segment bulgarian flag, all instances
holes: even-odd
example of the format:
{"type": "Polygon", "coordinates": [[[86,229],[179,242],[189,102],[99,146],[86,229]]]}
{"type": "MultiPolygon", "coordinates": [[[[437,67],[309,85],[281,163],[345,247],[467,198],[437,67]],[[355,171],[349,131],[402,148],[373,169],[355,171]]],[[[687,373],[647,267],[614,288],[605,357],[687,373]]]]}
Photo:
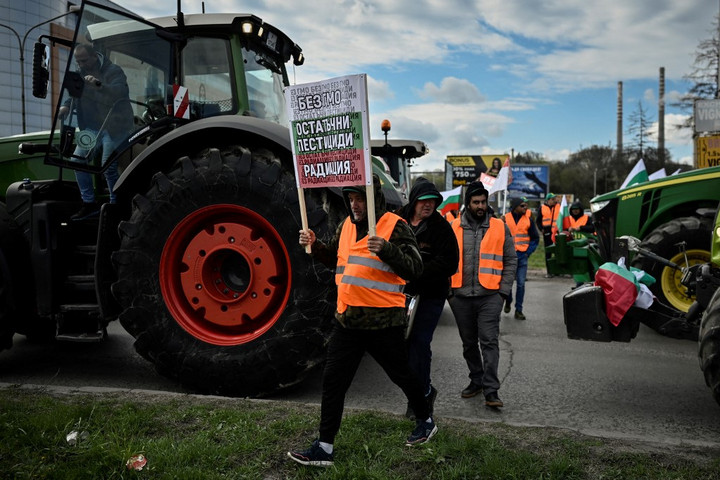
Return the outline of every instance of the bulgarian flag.
{"type": "Polygon", "coordinates": [[[437,208],[440,212],[443,215],[452,210],[459,210],[460,206],[460,201],[462,186],[458,186],[458,187],[452,190],[440,192],[443,198],[442,202],[437,208]]]}
{"type": "Polygon", "coordinates": [[[648,180],[648,174],[645,167],[644,162],[641,157],[626,178],[622,184],[620,189],[636,184],[644,182],[648,180]]]}
{"type": "Polygon", "coordinates": [[[623,266],[617,264],[612,262],[607,262],[600,266],[595,275],[594,285],[602,287],[604,293],[606,314],[609,320],[614,326],[618,325],[629,309],[635,302],[639,292],[639,285],[635,274],[623,266]]]}
{"type": "Polygon", "coordinates": [[[563,225],[565,217],[569,216],[569,213],[566,196],[562,194],[562,201],[561,199],[560,210],[556,222],[556,228],[553,234],[552,241],[555,242],[555,235],[559,232],[563,232],[563,225]]]}

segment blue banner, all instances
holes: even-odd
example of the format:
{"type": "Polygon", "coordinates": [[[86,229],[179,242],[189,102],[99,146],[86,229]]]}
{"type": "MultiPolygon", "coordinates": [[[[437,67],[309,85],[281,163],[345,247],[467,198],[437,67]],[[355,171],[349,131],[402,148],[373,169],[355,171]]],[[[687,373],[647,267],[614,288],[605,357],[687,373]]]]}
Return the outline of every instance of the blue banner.
{"type": "Polygon", "coordinates": [[[508,187],[508,198],[525,197],[529,200],[543,200],[549,188],[549,165],[511,165],[512,181],[508,187]]]}

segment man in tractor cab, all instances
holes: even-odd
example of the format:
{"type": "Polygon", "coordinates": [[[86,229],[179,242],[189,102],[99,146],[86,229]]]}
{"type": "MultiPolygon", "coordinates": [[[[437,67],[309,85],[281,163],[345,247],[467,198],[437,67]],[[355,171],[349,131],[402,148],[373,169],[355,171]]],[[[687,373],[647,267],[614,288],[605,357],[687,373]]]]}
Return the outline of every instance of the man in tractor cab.
{"type": "MultiPolygon", "coordinates": [[[[133,113],[129,98],[129,89],[126,76],[122,69],[97,51],[90,44],[78,44],[74,51],[74,59],[85,83],[79,98],[71,98],[60,107],[59,116],[64,119],[73,111],[77,116],[77,123],[83,134],[75,137],[89,139],[86,144],[78,144],[73,155],[73,161],[90,164],[101,151],[100,161],[103,166],[111,154],[133,128],[133,113]]],[[[76,170],[76,177],[82,200],[82,208],[70,218],[74,220],[82,220],[98,214],[99,206],[96,202],[92,173],[76,170]]],[[[116,202],[113,188],[119,177],[117,162],[113,162],[104,172],[110,195],[110,203],[116,202]]]]}
{"type": "Polygon", "coordinates": [[[311,246],[313,257],[329,267],[335,268],[338,291],[335,321],[330,335],[322,383],[321,417],[318,437],[307,450],[287,452],[291,459],[304,465],[331,466],[334,462],[334,440],[341,424],[346,393],[365,353],[369,353],[381,366],[393,382],[401,388],[416,416],[416,427],[405,443],[410,446],[427,442],[438,431],[430,414],[422,383],[410,368],[405,340],[406,315],[404,287],[406,281],[416,280],[422,273],[423,265],[415,237],[407,222],[397,215],[387,211],[379,177],[373,174],[376,218],[376,235],[369,237],[366,186],[343,187],[342,194],[349,216],[338,228],[332,240],[327,245],[316,239],[315,233],[310,229],[300,230],[299,243],[304,247],[311,246]]]}

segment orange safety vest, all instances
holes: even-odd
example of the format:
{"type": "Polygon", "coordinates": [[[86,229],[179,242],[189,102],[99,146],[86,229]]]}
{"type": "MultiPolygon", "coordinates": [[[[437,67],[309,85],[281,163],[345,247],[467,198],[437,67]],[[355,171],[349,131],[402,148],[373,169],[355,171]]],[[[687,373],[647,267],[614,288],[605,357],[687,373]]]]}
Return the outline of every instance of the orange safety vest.
{"type": "MultiPolygon", "coordinates": [[[[344,313],[348,305],[374,307],[405,307],[406,298],[403,292],[406,281],[393,272],[390,266],[383,262],[375,255],[369,251],[367,245],[368,235],[356,242],[357,233],[356,228],[348,216],[343,225],[338,247],[338,259],[336,271],[336,283],[338,287],[337,306],[337,312],[344,313]]],[[[401,217],[387,211],[376,224],[376,235],[388,241],[398,221],[404,221],[401,217]]]]}
{"type": "Polygon", "coordinates": [[[450,223],[455,220],[455,216],[451,213],[453,212],[448,211],[444,216],[445,219],[450,223]]]}
{"type": "Polygon", "coordinates": [[[587,224],[589,216],[585,215],[581,215],[577,220],[571,216],[564,217],[563,222],[563,230],[569,230],[569,228],[578,228],[587,224]]]}
{"type": "Polygon", "coordinates": [[[528,250],[530,242],[529,230],[531,226],[530,221],[527,215],[523,215],[517,224],[515,221],[512,212],[508,212],[505,216],[506,223],[508,226],[513,237],[516,251],[524,252],[528,250]]]}
{"type": "Polygon", "coordinates": [[[560,212],[560,208],[558,204],[557,204],[551,208],[544,203],[541,207],[542,220],[542,224],[544,228],[551,227],[553,233],[557,231],[557,219],[560,212]]]}
{"type": "MultiPolygon", "coordinates": [[[[505,236],[505,225],[503,221],[492,216],[490,219],[490,226],[483,237],[480,247],[480,252],[478,270],[478,278],[480,285],[490,290],[499,289],[502,277],[503,265],[503,251],[505,236]]],[[[458,288],[462,286],[463,257],[463,229],[461,226],[461,219],[456,219],[451,226],[456,236],[461,254],[459,259],[458,270],[451,278],[451,288],[458,288]]]]}

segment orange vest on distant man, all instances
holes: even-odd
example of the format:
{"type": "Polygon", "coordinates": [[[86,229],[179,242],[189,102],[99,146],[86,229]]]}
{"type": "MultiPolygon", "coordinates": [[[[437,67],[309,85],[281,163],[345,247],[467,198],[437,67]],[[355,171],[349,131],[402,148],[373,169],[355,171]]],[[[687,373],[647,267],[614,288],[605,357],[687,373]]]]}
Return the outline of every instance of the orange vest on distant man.
{"type": "Polygon", "coordinates": [[[505,222],[508,226],[513,237],[516,251],[524,252],[528,250],[530,242],[530,238],[529,231],[531,226],[529,217],[526,214],[522,216],[516,224],[512,212],[508,212],[505,216],[505,222]]]}
{"type": "Polygon", "coordinates": [[[553,235],[557,232],[557,221],[560,211],[560,205],[556,203],[552,208],[545,204],[541,205],[542,224],[543,228],[551,227],[553,235]]]}

